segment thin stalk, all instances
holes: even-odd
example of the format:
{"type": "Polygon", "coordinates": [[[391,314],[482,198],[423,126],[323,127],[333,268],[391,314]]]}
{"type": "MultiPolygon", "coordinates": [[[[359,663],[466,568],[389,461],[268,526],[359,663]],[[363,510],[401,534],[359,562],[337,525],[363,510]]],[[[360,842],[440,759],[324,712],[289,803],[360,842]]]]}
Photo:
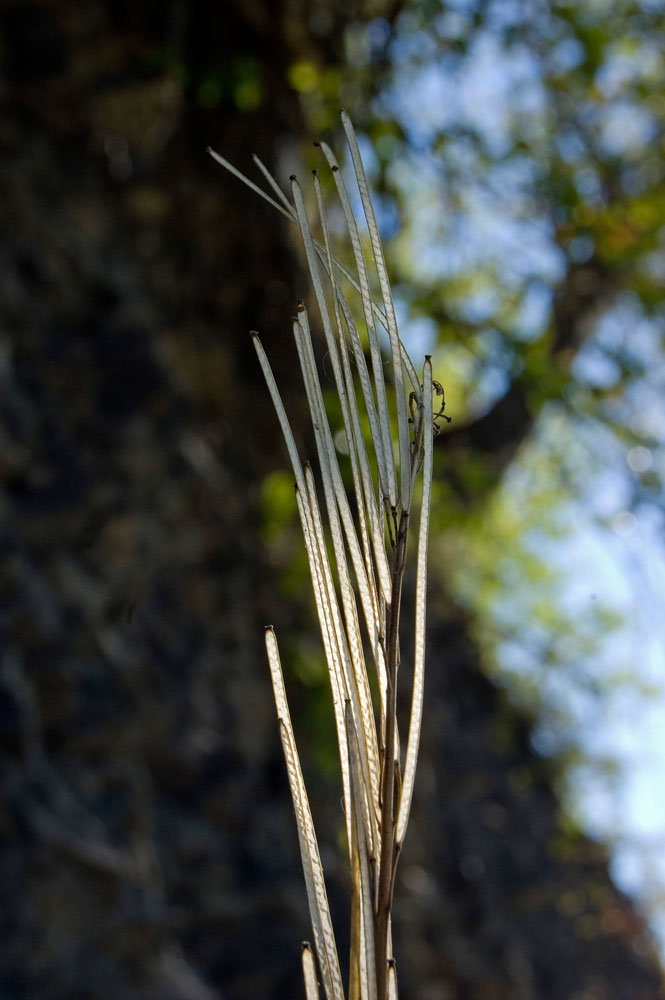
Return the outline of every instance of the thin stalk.
{"type": "MultiPolygon", "coordinates": [[[[279,203],[224,158],[209,146],[206,151],[212,158],[254,192],[276,209],[291,222],[298,226],[298,222],[295,211],[275,180],[258,157],[254,155],[254,161],[279,198],[279,203]]],[[[415,369],[404,346],[400,340],[400,347],[402,362],[409,376],[413,391],[420,400],[420,388],[415,369]]],[[[352,286],[359,294],[362,290],[356,279],[341,262],[333,258],[334,267],[352,286]]],[[[371,302],[372,311],[386,331],[388,330],[387,320],[385,315],[376,303],[371,302]]],[[[328,271],[325,248],[315,239],[314,244],[316,251],[324,266],[328,271]]]]}
{"type": "MultiPolygon", "coordinates": [[[[368,456],[359,416],[354,383],[350,365],[347,340],[344,335],[340,307],[341,292],[334,278],[334,266],[324,202],[317,171],[313,176],[326,253],[326,268],[330,277],[333,294],[333,306],[343,380],[345,385],[345,399],[340,395],[340,400],[345,406],[345,422],[356,497],[365,497],[365,507],[359,502],[358,511],[368,572],[373,585],[372,565],[367,534],[367,520],[369,524],[381,588],[387,593],[389,589],[389,569],[383,542],[382,517],[374,492],[368,456]],[[359,476],[362,482],[362,491],[359,484],[359,476]]],[[[366,406],[369,399],[373,411],[374,403],[368,379],[364,356],[361,349],[359,356],[356,351],[356,360],[361,376],[364,367],[367,389],[364,395],[366,406]]],[[[336,356],[331,352],[333,363],[338,363],[336,356]]],[[[372,597],[378,597],[374,588],[372,597]]]]}
{"type": "Polygon", "coordinates": [[[351,840],[351,811],[352,797],[343,707],[346,695],[339,641],[339,631],[335,630],[331,615],[340,616],[334,592],[332,602],[330,598],[332,589],[331,573],[327,557],[318,544],[316,501],[312,503],[307,493],[303,496],[296,487],[296,497],[310,569],[310,573],[330,681],[333,706],[339,747],[345,817],[349,844],[351,840]]]}
{"type": "Polygon", "coordinates": [[[363,793],[360,766],[358,733],[354,726],[350,702],[346,703],[345,709],[350,768],[354,793],[353,818],[352,882],[357,921],[357,939],[351,944],[355,951],[358,968],[358,989],[360,1000],[377,1000],[375,964],[373,897],[370,870],[371,848],[371,831],[364,820],[365,812],[360,809],[363,793]]]}
{"type": "Polygon", "coordinates": [[[344,129],[347,137],[371,240],[383,301],[392,354],[398,429],[400,481],[400,496],[402,509],[408,511],[411,503],[408,421],[400,345],[393,299],[379,232],[357,140],[353,126],[346,112],[342,111],[341,116],[344,129]]]}
{"type": "Polygon", "coordinates": [[[388,939],[394,882],[395,860],[395,811],[399,780],[399,764],[395,750],[397,731],[397,678],[400,658],[399,639],[399,626],[402,586],[407,550],[409,514],[404,510],[400,517],[393,560],[391,604],[388,613],[386,645],[386,665],[388,685],[385,727],[385,745],[383,749],[381,799],[382,818],[381,829],[381,853],[380,857],[375,936],[377,988],[377,1000],[386,1000],[387,994],[388,959],[388,939]]]}
{"type": "Polygon", "coordinates": [[[326,143],[321,143],[321,148],[331,168],[344,214],[352,246],[361,294],[365,323],[367,330],[380,419],[379,428],[379,435],[374,444],[379,464],[383,500],[389,500],[391,508],[395,509],[397,505],[396,475],[391,436],[390,422],[383,368],[383,360],[374,322],[369,277],[359,232],[346,186],[336,158],[326,143]]]}
{"type": "MultiPolygon", "coordinates": [[[[355,133],[347,115],[341,113],[367,224],[383,309],[373,301],[369,270],[351,200],[334,155],[324,142],[320,146],[333,174],[347,226],[356,269],[353,274],[333,256],[322,191],[315,171],[315,191],[324,242],[313,235],[300,188],[292,177],[292,203],[265,166],[254,157],[271,193],[258,187],[216,152],[210,155],[299,228],[321,319],[349,450],[353,488],[346,491],[321,384],[307,314],[301,302],[292,326],[316,443],[325,507],[320,508],[312,468],[302,461],[268,360],[256,333],[253,342],[273,402],[295,475],[295,492],[329,675],[340,755],[344,808],[352,877],[349,1000],[397,1000],[397,980],[392,949],[391,914],[397,863],[408,819],[414,784],[424,692],[426,568],[433,453],[433,386],[431,362],[426,358],[422,384],[398,334],[394,304],[374,209],[355,133]],[[401,602],[414,486],[422,468],[423,482],[417,551],[413,685],[408,739],[402,775],[397,710],[401,602]],[[379,706],[373,706],[360,624],[359,599],[379,680],[379,706]],[[387,332],[392,358],[396,429],[391,424],[379,326],[387,332]],[[346,281],[359,295],[368,343],[368,359],[347,298],[346,281]],[[409,412],[415,400],[418,417],[413,412],[410,441],[409,412]],[[367,441],[362,430],[366,418],[370,428],[367,441]],[[413,390],[407,402],[407,379],[413,390]]],[[[326,1000],[345,1000],[319,851],[290,717],[275,634],[270,626],[265,636],[280,732],[296,819],[317,959],[326,1000]]],[[[301,955],[307,1000],[319,1000],[314,953],[306,942],[301,955]]]]}
{"type": "Polygon", "coordinates": [[[324,984],[327,1000],[344,1000],[342,982],[322,867],[307,794],[298,757],[286,694],[276,638],[272,627],[266,627],[265,632],[266,648],[270,667],[280,732],[297,823],[305,881],[315,942],[324,984]]]}
{"type": "MultiPolygon", "coordinates": [[[[404,839],[409,815],[414,784],[419,744],[424,694],[425,647],[427,570],[427,561],[432,481],[433,449],[432,369],[431,360],[427,355],[425,362],[423,383],[424,387],[423,400],[416,441],[422,436],[424,444],[423,477],[423,487],[418,538],[415,614],[415,633],[412,700],[407,747],[404,768],[404,778],[401,790],[396,828],[396,843],[398,852],[404,839]]],[[[419,448],[414,455],[414,465],[418,464],[419,448]]]]}

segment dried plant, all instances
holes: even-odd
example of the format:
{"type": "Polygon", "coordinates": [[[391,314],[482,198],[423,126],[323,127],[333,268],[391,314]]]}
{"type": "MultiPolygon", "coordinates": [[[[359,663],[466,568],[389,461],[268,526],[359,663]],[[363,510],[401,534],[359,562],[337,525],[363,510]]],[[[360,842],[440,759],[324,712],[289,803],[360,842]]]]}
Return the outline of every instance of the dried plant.
{"type": "MultiPolygon", "coordinates": [[[[354,275],[333,256],[320,182],[315,170],[314,183],[322,240],[314,238],[297,178],[291,177],[292,204],[257,156],[256,163],[273,194],[261,189],[215,152],[208,151],[223,166],[284,214],[300,231],[339,400],[351,469],[355,517],[346,490],[319,379],[307,310],[301,302],[292,326],[316,442],[325,506],[325,528],[312,469],[300,460],[289,421],[265,351],[256,332],[252,336],[295,474],[295,492],[330,679],[339,751],[351,877],[351,930],[348,1000],[397,1000],[397,981],[391,941],[391,913],[396,868],[408,821],[412,797],[421,724],[425,654],[426,572],[434,436],[445,405],[434,411],[433,394],[443,398],[442,386],[433,381],[430,357],[425,357],[422,384],[400,339],[383,250],[357,139],[349,117],[341,114],[364,212],[375,269],[370,272],[346,183],[332,150],[323,142],[320,149],[332,171],[349,234],[355,265],[354,275]],[[416,554],[415,634],[410,717],[405,755],[401,758],[397,711],[397,682],[400,663],[400,612],[415,485],[423,477],[416,554]],[[393,386],[387,387],[381,341],[387,332],[393,386]],[[378,679],[378,705],[373,705],[365,649],[378,679]],[[373,302],[370,283],[379,284],[382,303],[373,302]],[[348,295],[360,296],[360,309],[353,311],[348,295]],[[396,447],[391,412],[396,416],[396,447]]],[[[345,995],[317,840],[295,741],[274,629],[268,626],[265,635],[281,737],[294,806],[318,964],[326,1000],[343,1000],[345,995]]],[[[302,957],[307,1000],[319,997],[313,951],[305,942],[302,957]]]]}

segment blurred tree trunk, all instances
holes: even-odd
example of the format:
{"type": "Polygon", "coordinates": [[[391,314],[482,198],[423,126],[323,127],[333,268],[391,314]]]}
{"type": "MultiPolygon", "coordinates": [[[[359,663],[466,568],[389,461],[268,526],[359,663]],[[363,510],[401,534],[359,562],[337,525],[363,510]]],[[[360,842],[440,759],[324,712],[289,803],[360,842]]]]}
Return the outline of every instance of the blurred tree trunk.
{"type": "MultiPolygon", "coordinates": [[[[304,611],[275,592],[260,541],[262,476],[283,463],[247,331],[262,330],[291,409],[299,411],[288,317],[304,284],[275,215],[205,157],[208,143],[246,169],[252,152],[278,165],[305,131],[297,97],[288,84],[288,67],[304,58],[340,63],[342,12],[319,3],[80,3],[44,0],[1,4],[2,76],[0,241],[2,554],[3,657],[0,690],[2,877],[4,892],[0,992],[12,998],[278,998],[300,995],[297,945],[307,926],[305,900],[262,647],[262,626],[277,613],[287,629],[304,611]]],[[[528,726],[480,673],[467,625],[441,595],[434,614],[431,699],[418,815],[407,852],[400,894],[408,904],[398,923],[404,954],[405,997],[657,997],[659,974],[642,938],[641,921],[611,885],[602,855],[586,841],[555,854],[560,819],[547,765],[529,751],[528,726]]],[[[330,861],[335,902],[344,880],[330,861]]]]}

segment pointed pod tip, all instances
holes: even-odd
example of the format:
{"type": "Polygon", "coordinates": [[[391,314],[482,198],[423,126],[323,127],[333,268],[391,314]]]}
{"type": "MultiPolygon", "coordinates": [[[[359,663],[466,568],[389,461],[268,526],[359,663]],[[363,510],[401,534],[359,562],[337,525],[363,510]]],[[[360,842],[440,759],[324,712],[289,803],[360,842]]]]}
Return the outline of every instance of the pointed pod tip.
{"type": "Polygon", "coordinates": [[[320,141],[316,140],[313,141],[313,146],[317,148],[320,148],[321,144],[320,141]]]}
{"type": "Polygon", "coordinates": [[[265,627],[264,625],[264,633],[267,634],[274,634],[274,626],[270,625],[266,625],[265,627]]]}
{"type": "Polygon", "coordinates": [[[289,180],[293,183],[297,183],[297,177],[295,174],[291,174],[293,175],[290,175],[289,180]]]}
{"type": "Polygon", "coordinates": [[[207,146],[205,152],[210,155],[214,152],[213,151],[211,146],[207,146]]]}
{"type": "Polygon", "coordinates": [[[305,951],[311,951],[311,946],[309,942],[307,941],[302,941],[302,950],[305,951]]]}
{"type": "Polygon", "coordinates": [[[259,338],[259,334],[258,331],[254,330],[250,330],[249,333],[253,340],[257,340],[259,338]]]}

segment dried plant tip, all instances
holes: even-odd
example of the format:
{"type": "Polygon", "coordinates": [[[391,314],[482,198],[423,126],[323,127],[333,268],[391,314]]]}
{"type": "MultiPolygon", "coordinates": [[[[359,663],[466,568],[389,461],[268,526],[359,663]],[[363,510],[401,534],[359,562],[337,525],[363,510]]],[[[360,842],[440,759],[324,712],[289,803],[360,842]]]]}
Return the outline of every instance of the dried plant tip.
{"type": "Polygon", "coordinates": [[[387,990],[388,1000],[398,1000],[397,978],[395,962],[394,959],[390,959],[388,965],[388,979],[387,990]]]}
{"type": "Polygon", "coordinates": [[[303,972],[306,994],[306,1000],[319,1000],[319,993],[314,956],[309,942],[303,942],[302,949],[302,960],[303,972]]]}

